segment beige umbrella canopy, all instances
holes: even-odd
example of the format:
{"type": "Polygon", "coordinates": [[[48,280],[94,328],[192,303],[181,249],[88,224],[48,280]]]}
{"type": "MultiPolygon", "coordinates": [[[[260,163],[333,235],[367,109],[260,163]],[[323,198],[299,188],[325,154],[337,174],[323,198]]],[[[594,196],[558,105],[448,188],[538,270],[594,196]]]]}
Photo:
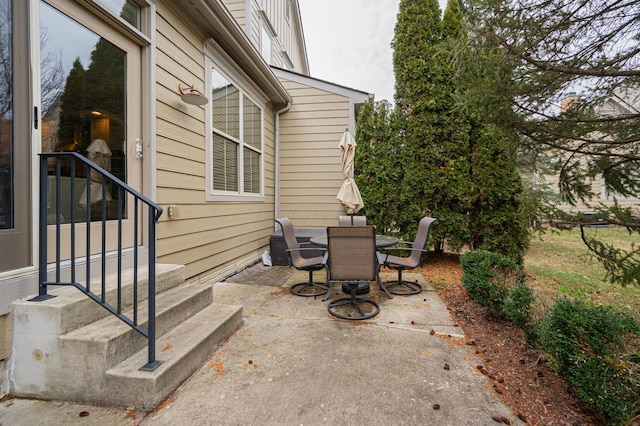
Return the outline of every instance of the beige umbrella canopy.
{"type": "Polygon", "coordinates": [[[342,168],[344,180],[336,198],[340,200],[348,214],[354,214],[360,210],[364,205],[360,192],[354,179],[354,160],[356,143],[348,129],[344,133],[338,146],[341,151],[342,168]]]}

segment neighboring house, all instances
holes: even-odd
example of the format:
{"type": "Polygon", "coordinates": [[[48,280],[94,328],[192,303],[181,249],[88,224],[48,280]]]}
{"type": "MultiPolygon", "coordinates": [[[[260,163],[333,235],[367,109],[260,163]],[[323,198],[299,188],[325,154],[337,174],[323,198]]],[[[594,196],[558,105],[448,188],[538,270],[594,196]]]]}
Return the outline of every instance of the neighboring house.
{"type": "MultiPolygon", "coordinates": [[[[560,204],[558,207],[563,211],[577,213],[575,212],[589,213],[593,212],[594,208],[601,204],[608,206],[612,206],[615,198],[619,205],[626,207],[635,207],[640,209],[640,197],[623,197],[618,194],[608,192],[603,177],[597,177],[591,180],[591,189],[594,195],[592,199],[588,201],[588,205],[578,200],[575,206],[567,203],[560,204]]],[[[640,89],[632,88],[614,94],[595,111],[602,116],[616,116],[640,113],[640,89]]],[[[557,188],[559,179],[555,176],[541,175],[534,176],[534,183],[548,185],[552,188],[557,188]]],[[[561,102],[561,110],[566,110],[576,103],[580,102],[580,97],[574,93],[569,93],[561,102]]]]}
{"type": "MultiPolygon", "coordinates": [[[[10,391],[11,366],[7,361],[12,353],[10,303],[38,293],[38,218],[43,215],[38,200],[38,153],[69,148],[86,155],[90,143],[100,138],[108,143],[111,173],[165,208],[157,228],[157,263],[184,265],[186,281],[203,283],[220,280],[259,260],[268,246],[276,217],[289,216],[297,226],[318,229],[334,224],[344,211],[335,197],[342,182],[338,143],[345,128],[354,133],[358,106],[373,99],[370,94],[310,77],[298,2],[294,0],[31,0],[0,0],[2,25],[0,36],[5,62],[2,107],[0,122],[0,328],[0,394],[10,391]],[[195,87],[209,99],[204,107],[183,102],[178,89],[180,84],[195,87]]],[[[69,260],[69,227],[62,226],[63,260],[69,260]]],[[[49,239],[56,239],[55,230],[49,225],[49,239]]],[[[63,225],[71,218],[61,217],[63,225]]]]}

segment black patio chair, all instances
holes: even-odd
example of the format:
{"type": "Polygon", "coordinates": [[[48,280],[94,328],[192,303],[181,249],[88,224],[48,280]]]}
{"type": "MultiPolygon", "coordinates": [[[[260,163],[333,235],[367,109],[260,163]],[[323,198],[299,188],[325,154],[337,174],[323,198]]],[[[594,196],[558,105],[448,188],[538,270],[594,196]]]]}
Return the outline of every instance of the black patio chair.
{"type": "Polygon", "coordinates": [[[370,290],[369,282],[374,281],[380,285],[378,274],[379,269],[376,256],[375,235],[375,228],[371,226],[338,226],[327,228],[327,281],[331,289],[335,283],[341,283],[343,292],[350,296],[331,300],[327,308],[330,314],[339,318],[350,320],[362,320],[372,318],[379,313],[380,307],[375,301],[358,296],[370,290]]]}
{"type": "MultiPolygon", "coordinates": [[[[286,251],[289,256],[289,261],[290,265],[299,270],[308,271],[308,280],[291,286],[290,291],[295,295],[308,297],[324,295],[328,292],[329,286],[324,282],[318,282],[313,280],[313,272],[321,270],[325,267],[323,260],[323,256],[318,256],[306,258],[301,254],[305,251],[316,251],[325,249],[317,247],[304,247],[297,241],[293,224],[291,220],[287,218],[281,218],[275,220],[281,227],[286,247],[286,251]]],[[[310,243],[302,243],[306,245],[310,243]]]]}
{"type": "Polygon", "coordinates": [[[427,252],[424,248],[427,242],[431,226],[438,220],[435,218],[429,217],[425,217],[420,220],[415,240],[411,242],[399,241],[396,246],[385,248],[383,252],[377,253],[379,264],[398,271],[398,276],[397,280],[387,280],[383,282],[384,287],[392,294],[401,295],[419,294],[422,290],[422,286],[417,281],[412,281],[404,280],[401,273],[406,270],[410,270],[422,265],[423,253],[427,252]],[[410,252],[408,257],[390,254],[394,252],[410,252]]]}

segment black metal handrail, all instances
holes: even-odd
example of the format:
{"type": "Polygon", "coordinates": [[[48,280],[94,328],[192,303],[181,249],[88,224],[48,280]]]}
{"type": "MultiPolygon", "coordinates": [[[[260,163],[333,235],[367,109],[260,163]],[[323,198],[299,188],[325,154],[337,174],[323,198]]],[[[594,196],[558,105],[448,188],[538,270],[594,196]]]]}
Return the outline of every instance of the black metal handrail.
{"type": "Polygon", "coordinates": [[[40,153],[39,284],[39,295],[31,300],[40,301],[55,297],[46,291],[50,285],[75,287],[145,337],[148,341],[148,361],[140,370],[152,371],[162,363],[155,358],[156,328],[156,225],[164,209],[110,173],[80,154],[73,152],[40,153]],[[145,207],[147,209],[148,263],[148,320],[146,330],[139,324],[138,279],[139,234],[143,228],[142,219],[145,207]],[[123,255],[123,221],[127,218],[133,225],[133,297],[131,303],[132,313],[129,317],[123,313],[122,281],[123,255]],[[115,306],[106,301],[106,282],[107,222],[117,222],[117,296],[115,306]],[[91,256],[92,222],[99,223],[101,243],[100,258],[101,262],[100,293],[94,293],[91,289],[91,256]],[[61,280],[61,230],[63,222],[70,227],[70,281],[61,280]],[[84,222],[85,242],[84,256],[86,260],[85,269],[85,285],[76,279],[78,251],[76,233],[84,222]],[[54,226],[56,231],[55,252],[55,279],[49,281],[47,255],[48,251],[47,230],[49,225],[54,226]],[[62,203],[62,176],[69,179],[69,203],[62,203]],[[79,200],[76,194],[76,181],[85,181],[85,189],[79,200]],[[76,223],[78,205],[85,205],[85,218],[76,223]],[[55,177],[53,188],[55,192],[49,205],[49,177],[55,177]],[[92,203],[92,183],[100,187],[92,203]],[[127,212],[127,202],[132,202],[132,219],[127,212]],[[63,208],[68,208],[68,219],[62,214],[63,208]],[[108,207],[115,204],[117,209],[108,213],[108,207]],[[85,177],[75,177],[84,172],[85,177]]]}

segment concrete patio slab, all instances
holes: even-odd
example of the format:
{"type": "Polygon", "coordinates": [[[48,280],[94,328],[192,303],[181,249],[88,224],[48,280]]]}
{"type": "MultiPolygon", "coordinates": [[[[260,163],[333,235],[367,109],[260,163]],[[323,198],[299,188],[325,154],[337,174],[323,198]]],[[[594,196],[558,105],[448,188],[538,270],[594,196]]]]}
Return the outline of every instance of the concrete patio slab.
{"type": "MultiPolygon", "coordinates": [[[[309,298],[292,295],[287,288],[301,276],[286,268],[274,271],[259,265],[256,270],[257,279],[247,272],[242,283],[223,282],[214,284],[214,303],[243,304],[245,317],[243,326],[192,376],[164,403],[154,412],[134,418],[128,410],[70,405],[58,402],[8,400],[0,405],[0,424],[45,424],[216,425],[496,425],[494,418],[508,418],[512,424],[522,424],[492,391],[492,382],[477,370],[478,361],[471,347],[464,344],[464,332],[454,324],[444,304],[429,286],[421,294],[388,298],[374,285],[368,297],[376,298],[381,308],[380,314],[368,321],[340,320],[330,315],[321,297],[309,298]],[[267,283],[261,272],[278,276],[279,284],[267,283]],[[91,415],[79,419],[78,410],[90,410],[91,415]]],[[[331,297],[342,295],[338,288],[331,297]]]]}

